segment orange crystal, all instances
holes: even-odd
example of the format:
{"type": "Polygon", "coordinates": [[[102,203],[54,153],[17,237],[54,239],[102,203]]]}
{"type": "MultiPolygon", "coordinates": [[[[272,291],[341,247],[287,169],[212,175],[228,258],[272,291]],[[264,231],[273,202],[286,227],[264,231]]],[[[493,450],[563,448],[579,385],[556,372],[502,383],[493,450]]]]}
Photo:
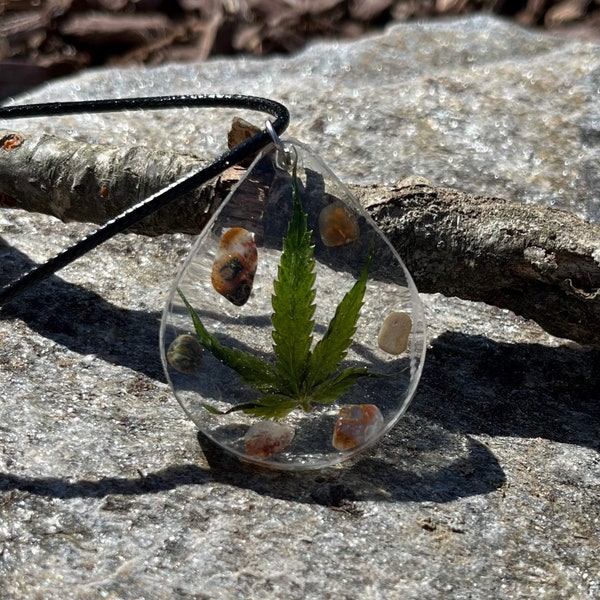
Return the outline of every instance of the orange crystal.
{"type": "Polygon", "coordinates": [[[384,422],[383,417],[378,407],[372,404],[363,404],[359,405],[343,405],[340,409],[339,415],[334,427],[332,444],[338,450],[343,451],[352,449],[363,444],[371,439],[383,428],[384,422]]]}
{"type": "Polygon", "coordinates": [[[336,247],[348,244],[358,239],[360,233],[358,224],[354,215],[340,202],[336,202],[322,209],[319,215],[319,229],[322,240],[325,246],[332,247],[336,247]]]}
{"type": "Polygon", "coordinates": [[[235,305],[240,306],[246,303],[250,296],[257,267],[258,254],[254,238],[254,234],[241,227],[236,227],[228,230],[222,235],[216,255],[212,270],[211,279],[214,289],[235,305]]]}

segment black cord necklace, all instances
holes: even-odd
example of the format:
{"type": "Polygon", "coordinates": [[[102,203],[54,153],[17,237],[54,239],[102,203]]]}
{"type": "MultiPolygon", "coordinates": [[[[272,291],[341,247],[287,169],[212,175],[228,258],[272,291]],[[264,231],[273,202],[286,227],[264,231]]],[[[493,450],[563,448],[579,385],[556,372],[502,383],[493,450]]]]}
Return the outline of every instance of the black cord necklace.
{"type": "MultiPolygon", "coordinates": [[[[273,132],[266,129],[224,153],[204,168],[185,176],[130,208],[75,244],[2,288],[0,292],[0,306],[20,293],[61,269],[115,235],[125,230],[169,203],[212,179],[239,162],[273,142],[273,132]]],[[[98,113],[131,110],[151,110],[187,107],[229,108],[248,109],[266,113],[277,119],[271,124],[276,135],[282,135],[289,123],[290,114],[285,106],[272,100],[258,97],[241,95],[182,95],[173,96],[149,97],[49,103],[4,107],[0,109],[0,119],[26,118],[85,113],[98,113]]]]}

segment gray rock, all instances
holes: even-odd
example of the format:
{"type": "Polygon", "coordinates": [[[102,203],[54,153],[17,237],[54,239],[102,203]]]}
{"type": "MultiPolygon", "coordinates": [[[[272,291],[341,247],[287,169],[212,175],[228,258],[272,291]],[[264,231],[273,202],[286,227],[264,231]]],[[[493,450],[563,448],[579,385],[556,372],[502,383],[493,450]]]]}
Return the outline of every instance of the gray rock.
{"type": "MultiPolygon", "coordinates": [[[[377,448],[343,467],[299,475],[262,471],[238,464],[195,434],[164,382],[157,350],[158,323],[166,291],[191,242],[183,235],[150,240],[121,235],[41,285],[4,313],[0,322],[0,597],[5,598],[432,598],[591,598],[599,596],[600,483],[599,426],[600,355],[553,338],[507,311],[438,296],[424,297],[430,324],[430,348],[419,391],[408,413],[377,448]]],[[[381,35],[348,44],[319,43],[293,58],[219,60],[197,65],[171,65],[154,69],[100,70],[56,83],[17,99],[15,103],[144,94],[245,92],[281,98],[292,110],[291,134],[315,146],[339,176],[349,182],[388,182],[413,174],[466,190],[564,206],[598,221],[600,51],[598,46],[537,35],[489,17],[393,28],[381,35]]],[[[231,113],[189,111],[50,119],[18,123],[18,129],[41,128],[61,135],[218,153],[231,113]]],[[[3,282],[85,234],[86,225],[63,225],[43,216],[1,211],[0,228],[7,245],[0,245],[3,282]]]]}
{"type": "MultiPolygon", "coordinates": [[[[600,220],[600,184],[597,167],[600,160],[600,55],[597,45],[536,34],[488,17],[476,17],[459,22],[393,26],[386,33],[357,42],[317,44],[292,58],[216,60],[199,65],[167,65],[160,68],[92,71],[19,98],[23,102],[180,93],[246,93],[281,99],[292,111],[290,134],[323,150],[329,164],[346,182],[391,183],[410,175],[418,174],[437,184],[458,187],[466,191],[568,208],[590,219],[600,220]]],[[[157,144],[203,153],[208,149],[222,148],[224,114],[190,111],[183,116],[134,114],[101,119],[96,116],[32,122],[28,126],[99,141],[157,144]]]]}

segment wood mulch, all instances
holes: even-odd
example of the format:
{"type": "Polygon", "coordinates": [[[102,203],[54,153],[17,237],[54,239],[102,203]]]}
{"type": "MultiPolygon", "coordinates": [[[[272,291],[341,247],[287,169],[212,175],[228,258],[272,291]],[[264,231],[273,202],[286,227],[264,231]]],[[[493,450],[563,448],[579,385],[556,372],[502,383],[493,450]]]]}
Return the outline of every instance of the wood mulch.
{"type": "Polygon", "coordinates": [[[322,37],[350,39],[393,22],[485,11],[500,14],[529,27],[542,27],[559,33],[600,41],[600,0],[0,0],[0,99],[13,95],[53,78],[72,73],[90,66],[106,65],[157,64],[169,61],[198,61],[214,55],[289,53],[298,50],[311,38],[322,37]]]}

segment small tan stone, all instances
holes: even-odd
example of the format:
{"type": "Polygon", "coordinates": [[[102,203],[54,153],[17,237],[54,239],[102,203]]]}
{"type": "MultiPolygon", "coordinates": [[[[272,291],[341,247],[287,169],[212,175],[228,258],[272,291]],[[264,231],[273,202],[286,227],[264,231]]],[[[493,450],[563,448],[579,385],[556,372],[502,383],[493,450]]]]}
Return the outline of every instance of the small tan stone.
{"type": "Polygon", "coordinates": [[[398,355],[403,353],[408,348],[408,340],[412,326],[412,321],[409,315],[403,312],[392,312],[387,316],[382,325],[378,337],[378,345],[383,351],[393,355],[398,355]]]}

